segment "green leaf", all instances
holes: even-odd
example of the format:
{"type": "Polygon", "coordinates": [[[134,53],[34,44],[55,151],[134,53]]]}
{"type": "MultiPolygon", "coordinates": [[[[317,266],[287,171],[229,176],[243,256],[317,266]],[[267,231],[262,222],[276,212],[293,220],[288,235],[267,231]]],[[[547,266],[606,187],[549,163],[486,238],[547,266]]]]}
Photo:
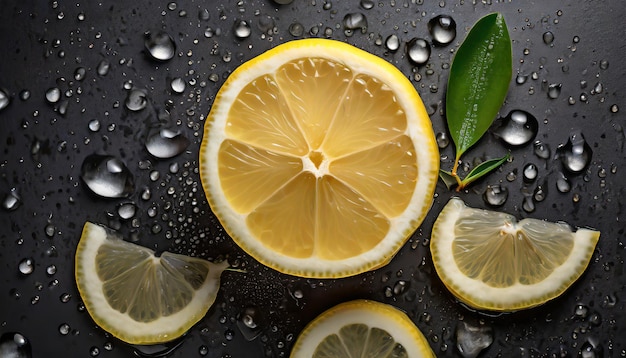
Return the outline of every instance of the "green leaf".
{"type": "Polygon", "coordinates": [[[453,60],[449,77],[446,96],[446,115],[449,130],[455,144],[457,161],[462,154],[479,140],[493,122],[505,99],[512,76],[512,57],[511,42],[504,18],[500,13],[494,13],[481,18],[472,28],[458,50],[453,60]]]}
{"type": "Polygon", "coordinates": [[[454,176],[449,172],[444,170],[440,170],[439,175],[440,178],[446,186],[448,190],[455,186],[459,184],[458,177],[454,176]]]}
{"type": "Polygon", "coordinates": [[[504,157],[500,158],[492,159],[486,161],[477,166],[473,169],[470,172],[461,182],[460,188],[464,188],[471,183],[489,173],[497,168],[505,162],[511,156],[508,152],[504,157]]]}

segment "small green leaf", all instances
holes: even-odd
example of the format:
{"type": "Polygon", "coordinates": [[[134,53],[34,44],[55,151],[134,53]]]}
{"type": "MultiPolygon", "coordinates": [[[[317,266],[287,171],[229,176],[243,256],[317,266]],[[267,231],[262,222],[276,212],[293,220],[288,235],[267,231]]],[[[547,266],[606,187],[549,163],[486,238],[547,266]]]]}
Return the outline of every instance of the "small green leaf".
{"type": "Polygon", "coordinates": [[[449,172],[444,170],[440,170],[439,175],[440,178],[446,186],[448,190],[455,186],[459,184],[458,177],[459,176],[454,176],[449,172]]]}
{"type": "Polygon", "coordinates": [[[470,172],[461,182],[460,188],[464,188],[471,183],[489,173],[497,168],[505,162],[511,156],[508,152],[504,157],[500,158],[492,159],[486,161],[477,166],[473,169],[470,172]]]}
{"type": "Polygon", "coordinates": [[[482,18],[475,24],[458,50],[451,66],[446,95],[446,115],[449,130],[455,144],[457,161],[462,154],[479,140],[493,122],[505,99],[512,76],[512,57],[511,42],[504,18],[500,13],[493,13],[482,18]]]}

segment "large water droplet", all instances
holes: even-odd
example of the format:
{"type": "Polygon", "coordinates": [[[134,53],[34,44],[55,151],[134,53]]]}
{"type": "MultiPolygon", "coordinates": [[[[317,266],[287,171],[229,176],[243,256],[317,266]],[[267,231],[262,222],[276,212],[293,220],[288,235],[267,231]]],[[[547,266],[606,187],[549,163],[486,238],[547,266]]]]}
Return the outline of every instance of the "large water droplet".
{"type": "Polygon", "coordinates": [[[238,20],[234,23],[233,30],[233,31],[235,35],[238,39],[244,39],[250,36],[251,34],[251,28],[249,23],[245,20],[238,20]]]}
{"type": "Polygon", "coordinates": [[[580,131],[576,131],[570,135],[568,142],[564,145],[560,145],[557,149],[557,155],[561,160],[565,169],[573,173],[580,173],[587,167],[591,160],[592,154],[592,150],[580,131]]]}
{"type": "Polygon", "coordinates": [[[128,197],[134,190],[134,178],[132,174],[122,161],[113,156],[107,155],[92,154],[85,158],[81,168],[81,178],[92,192],[103,197],[112,198],[128,197]]]}
{"type": "Polygon", "coordinates": [[[538,169],[536,165],[532,163],[529,163],[524,166],[523,171],[523,178],[525,182],[531,182],[535,180],[537,178],[538,174],[538,169]]]}
{"type": "Polygon", "coordinates": [[[462,320],[457,326],[456,333],[457,348],[464,358],[474,358],[478,356],[481,351],[490,346],[493,342],[493,332],[490,326],[473,326],[462,320]]]}
{"type": "Polygon", "coordinates": [[[14,332],[5,332],[0,337],[0,357],[15,358],[28,358],[32,357],[32,348],[29,341],[22,334],[14,332]]]}
{"type": "Polygon", "coordinates": [[[361,32],[364,33],[367,31],[367,20],[364,14],[360,13],[349,13],[344,16],[343,23],[344,28],[348,30],[356,30],[360,29],[361,32]]]}
{"type": "Polygon", "coordinates": [[[507,188],[502,186],[499,184],[495,184],[493,185],[489,185],[483,195],[483,198],[486,203],[492,206],[499,206],[503,205],[506,201],[509,193],[507,188]]]}
{"type": "Polygon", "coordinates": [[[186,136],[179,131],[165,128],[153,130],[149,133],[146,143],[146,147],[149,153],[158,158],[171,158],[183,152],[190,143],[186,136]]]}
{"type": "Polygon", "coordinates": [[[456,35],[456,24],[452,17],[445,15],[438,15],[430,20],[428,23],[428,29],[432,37],[434,45],[446,45],[450,43],[455,39],[456,35]]]}
{"type": "Polygon", "coordinates": [[[421,38],[413,38],[407,43],[406,48],[407,55],[409,59],[412,63],[417,65],[421,65],[425,64],[428,60],[430,56],[431,50],[430,46],[427,41],[421,38]]]}
{"type": "Polygon", "coordinates": [[[558,191],[562,193],[566,193],[570,191],[571,189],[571,185],[568,180],[566,176],[565,176],[561,173],[559,177],[557,178],[556,185],[558,191]]]}
{"type": "Polygon", "coordinates": [[[538,131],[538,122],[536,118],[528,112],[520,110],[513,110],[505,117],[495,123],[494,134],[506,143],[512,146],[521,146],[531,141],[536,135],[538,131]]]}
{"type": "Polygon", "coordinates": [[[8,93],[4,89],[0,89],[0,111],[7,107],[9,105],[10,101],[10,97],[8,93]]]}
{"type": "Polygon", "coordinates": [[[148,101],[147,100],[147,95],[145,91],[138,89],[133,89],[128,92],[127,97],[125,101],[125,105],[129,110],[134,111],[139,111],[143,109],[147,106],[148,101]]]}
{"type": "Polygon", "coordinates": [[[176,46],[174,41],[167,33],[163,32],[156,33],[148,33],[146,34],[144,43],[145,47],[152,58],[161,61],[165,61],[169,60],[174,57],[176,46]]]}

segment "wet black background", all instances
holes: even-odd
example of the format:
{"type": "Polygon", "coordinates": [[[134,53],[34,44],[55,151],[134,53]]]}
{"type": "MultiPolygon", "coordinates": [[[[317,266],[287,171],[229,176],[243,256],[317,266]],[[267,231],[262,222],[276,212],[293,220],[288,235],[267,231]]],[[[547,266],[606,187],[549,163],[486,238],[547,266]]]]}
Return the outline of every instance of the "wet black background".
{"type": "MultiPolygon", "coordinates": [[[[623,1],[432,1],[380,0],[368,11],[354,1],[295,0],[290,5],[277,5],[269,0],[218,3],[207,1],[166,2],[2,1],[0,8],[0,87],[11,96],[11,104],[0,112],[0,200],[15,192],[21,203],[15,210],[0,209],[0,333],[19,332],[30,341],[33,357],[78,356],[129,357],[136,350],[97,328],[83,307],[73,279],[73,254],[86,219],[115,227],[144,246],[212,259],[225,258],[248,273],[226,272],[217,301],[208,313],[184,338],[170,357],[197,357],[206,349],[206,357],[286,357],[301,328],[318,314],[337,303],[356,298],[367,298],[389,303],[405,310],[427,337],[437,356],[457,356],[455,332],[460,321],[493,328],[494,342],[481,356],[530,357],[589,354],[608,357],[626,356],[623,265],[624,123],[626,77],[623,62],[626,44],[622,23],[626,12],[623,1]],[[287,29],[296,21],[304,26],[304,37],[327,37],[346,41],[391,61],[413,80],[428,109],[436,132],[445,132],[443,108],[447,70],[456,49],[473,23],[482,16],[495,11],[504,13],[513,43],[514,73],[530,76],[523,85],[512,82],[502,115],[513,109],[524,109],[539,119],[538,139],[550,147],[553,155],[574,130],[580,130],[593,150],[592,162],[582,174],[568,175],[572,191],[560,194],[555,184],[563,169],[559,160],[537,158],[531,145],[511,149],[512,159],[499,170],[459,195],[472,206],[487,207],[481,197],[488,184],[500,183],[509,190],[509,200],[499,209],[523,217],[534,217],[600,229],[603,235],[585,275],[564,295],[540,308],[495,317],[467,310],[447,292],[433,271],[427,244],[432,223],[452,192],[439,183],[432,209],[423,225],[387,267],[347,279],[317,280],[288,277],[261,266],[237,248],[220,228],[204,197],[198,175],[198,153],[204,121],[215,94],[232,69],[267,49],[295,38],[287,29]],[[135,190],[128,199],[107,199],[94,196],[80,179],[80,166],[87,155],[103,152],[120,158],[135,176],[135,190]],[[426,22],[438,14],[452,15],[457,24],[458,36],[450,46],[434,47],[427,66],[412,67],[403,51],[405,43],[416,36],[431,40],[426,22]],[[185,153],[170,159],[155,159],[143,146],[148,129],[162,124],[176,128],[192,141],[185,153]],[[166,31],[176,41],[176,56],[167,62],[151,61],[144,48],[144,32],[166,31]],[[124,105],[130,83],[148,93],[149,106],[141,112],[129,112],[124,105]],[[341,23],[345,14],[361,11],[368,19],[367,33],[345,34],[341,23]],[[539,184],[548,194],[530,213],[521,209],[525,190],[532,192],[539,184]],[[248,309],[255,311],[258,330],[241,332],[239,316],[248,309]],[[235,39],[232,26],[237,19],[250,22],[252,33],[247,39],[235,39]],[[395,33],[403,42],[400,50],[392,54],[376,41],[395,33]],[[129,202],[137,204],[137,214],[130,221],[119,218],[117,206],[129,202]],[[539,177],[531,183],[523,182],[521,172],[527,162],[539,166],[539,177]],[[31,275],[20,274],[17,264],[25,258],[33,258],[36,267],[31,275]],[[62,91],[62,100],[55,104],[46,103],[45,91],[54,86],[62,91]],[[172,93],[169,81],[178,76],[188,83],[183,94],[172,93]],[[560,97],[551,100],[546,93],[549,84],[562,84],[560,97]],[[98,75],[96,68],[103,59],[112,64],[106,76],[98,75]],[[269,17],[275,21],[275,32],[259,28],[269,17]],[[95,118],[102,123],[99,132],[90,131],[87,124],[95,118]],[[87,69],[83,81],[73,79],[78,66],[87,69]],[[546,30],[555,34],[551,46],[541,40],[546,30]],[[22,90],[30,90],[30,99],[19,99],[22,90]],[[146,187],[152,192],[148,200],[140,198],[146,187]],[[591,93],[597,82],[603,86],[601,93],[591,93]],[[59,327],[67,323],[70,333],[61,334],[59,327]],[[199,18],[204,9],[209,12],[209,20],[199,18]],[[45,272],[50,265],[56,265],[55,274],[45,272]],[[518,173],[512,181],[506,179],[508,173],[518,173]],[[60,110],[61,103],[67,101],[67,111],[60,110]],[[205,33],[208,27],[214,30],[210,38],[205,33]]],[[[499,157],[509,150],[489,132],[477,147],[467,153],[466,161],[499,157]]],[[[442,168],[450,169],[453,146],[442,149],[442,168]]]]}

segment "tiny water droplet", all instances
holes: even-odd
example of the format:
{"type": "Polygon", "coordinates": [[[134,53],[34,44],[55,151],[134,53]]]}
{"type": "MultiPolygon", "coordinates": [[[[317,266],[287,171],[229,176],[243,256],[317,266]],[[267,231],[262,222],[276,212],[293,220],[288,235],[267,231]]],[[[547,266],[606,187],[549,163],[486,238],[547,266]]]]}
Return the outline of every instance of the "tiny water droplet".
{"type": "Polygon", "coordinates": [[[509,193],[507,188],[502,186],[499,184],[492,185],[488,185],[486,190],[483,196],[484,201],[488,204],[492,206],[501,206],[505,203],[508,198],[509,193]]]}
{"type": "Polygon", "coordinates": [[[289,29],[288,30],[291,35],[295,37],[299,37],[303,35],[305,30],[303,25],[301,23],[297,22],[293,22],[289,27],[289,29]]]}
{"type": "Polygon", "coordinates": [[[88,128],[93,132],[97,132],[99,130],[101,126],[100,121],[96,119],[92,119],[88,124],[88,128]]]}
{"type": "Polygon", "coordinates": [[[93,154],[86,157],[81,168],[81,178],[92,192],[103,197],[110,198],[128,197],[134,190],[134,178],[132,174],[122,161],[113,156],[93,154]]]}
{"type": "Polygon", "coordinates": [[[258,309],[254,307],[247,307],[238,315],[237,320],[237,326],[245,339],[251,341],[257,338],[262,332],[259,322],[260,316],[258,309]]]}
{"type": "Polygon", "coordinates": [[[429,20],[428,25],[428,29],[432,37],[434,44],[442,46],[446,45],[450,43],[455,39],[456,35],[456,23],[452,17],[447,15],[439,15],[429,20]]]}
{"type": "Polygon", "coordinates": [[[86,74],[86,69],[83,67],[77,67],[74,73],[74,79],[78,81],[82,81],[85,78],[86,74]]]}
{"type": "Polygon", "coordinates": [[[475,358],[479,355],[481,351],[490,346],[493,342],[493,331],[491,327],[487,326],[473,326],[464,321],[458,323],[456,330],[456,344],[459,351],[464,358],[475,358]]]}
{"type": "Polygon", "coordinates": [[[146,92],[142,90],[138,89],[131,89],[128,93],[125,103],[126,108],[132,111],[139,111],[143,109],[147,106],[148,101],[146,92]]]}
{"type": "Polygon", "coordinates": [[[518,74],[517,73],[516,80],[516,84],[521,85],[527,82],[528,78],[528,75],[518,74]]]}
{"type": "Polygon", "coordinates": [[[16,210],[20,205],[21,201],[20,195],[18,193],[16,188],[12,188],[6,195],[2,203],[2,206],[5,210],[10,211],[16,210]]]}
{"type": "Polygon", "coordinates": [[[549,84],[547,93],[549,98],[551,99],[555,99],[558,98],[561,92],[562,85],[560,84],[549,84]]]}
{"type": "Polygon", "coordinates": [[[160,61],[165,61],[169,60],[174,57],[176,46],[174,41],[168,33],[162,32],[152,33],[150,32],[146,34],[144,44],[150,56],[154,59],[160,61]]]}
{"type": "Polygon", "coordinates": [[[520,146],[526,144],[534,139],[538,131],[538,120],[531,114],[522,110],[513,110],[505,117],[498,120],[495,124],[494,134],[506,143],[512,146],[520,146]]]}
{"type": "Polygon", "coordinates": [[[393,34],[387,37],[385,41],[385,46],[389,51],[394,52],[398,50],[400,46],[400,41],[397,35],[393,34]]]}
{"type": "Polygon", "coordinates": [[[612,104],[614,105],[611,105],[610,109],[611,113],[617,113],[619,110],[619,108],[617,104],[612,104]]]}
{"type": "Polygon", "coordinates": [[[135,204],[131,202],[126,202],[128,203],[123,203],[119,205],[117,210],[119,215],[122,219],[126,220],[130,219],[135,216],[136,210],[136,206],[135,204]]]}
{"type": "Polygon", "coordinates": [[[0,111],[7,107],[9,105],[10,101],[10,97],[6,90],[0,88],[0,111]]]}
{"type": "Polygon", "coordinates": [[[534,212],[536,208],[535,204],[533,200],[532,196],[525,196],[522,203],[522,208],[525,212],[530,213],[534,212]]]}
{"type": "Polygon", "coordinates": [[[25,258],[18,264],[18,268],[20,272],[24,275],[29,275],[33,272],[35,267],[34,260],[31,258],[25,258]]]}
{"type": "Polygon", "coordinates": [[[360,3],[360,5],[363,9],[368,10],[372,9],[375,6],[375,2],[372,0],[361,0],[360,3]]]}
{"type": "Polygon", "coordinates": [[[572,173],[580,173],[587,167],[591,160],[592,154],[592,150],[580,131],[577,131],[571,134],[567,143],[559,146],[557,149],[557,153],[565,169],[572,173]]]}
{"type": "Polygon", "coordinates": [[[190,143],[189,139],[179,131],[165,128],[155,129],[150,132],[146,141],[146,147],[149,153],[158,158],[164,159],[173,157],[183,152],[187,148],[190,143]]]}
{"type": "Polygon", "coordinates": [[[554,35],[552,32],[548,31],[547,31],[545,32],[544,32],[542,37],[543,41],[546,45],[550,45],[553,43],[554,39],[554,35]]]}
{"type": "Polygon", "coordinates": [[[101,60],[103,61],[100,61],[97,67],[97,71],[98,75],[103,76],[107,75],[110,68],[110,64],[109,61],[105,60],[101,60]]]}
{"type": "Polygon", "coordinates": [[[251,28],[249,23],[245,20],[238,20],[234,23],[233,30],[233,31],[236,37],[241,40],[246,38],[250,36],[251,34],[251,28]]]}
{"type": "Polygon", "coordinates": [[[70,328],[71,328],[69,324],[65,323],[62,323],[58,328],[60,334],[62,335],[66,335],[70,332],[70,328]]]}
{"type": "MultiPolygon", "coordinates": [[[[20,90],[19,97],[22,101],[25,101],[29,99],[31,95],[31,92],[29,90],[25,89],[21,91],[20,90]]],[[[8,103],[7,104],[8,106],[8,103]]]]}
{"type": "Polygon", "coordinates": [[[430,58],[431,50],[430,46],[427,41],[421,38],[413,38],[407,43],[406,48],[406,52],[409,59],[413,64],[418,65],[422,65],[426,63],[430,58]]]}
{"type": "Polygon", "coordinates": [[[50,276],[54,275],[57,271],[57,267],[54,265],[49,265],[46,269],[46,273],[50,276]]]}
{"type": "Polygon", "coordinates": [[[444,149],[445,148],[449,145],[450,141],[450,140],[447,133],[445,132],[439,132],[438,134],[437,132],[436,138],[437,144],[440,149],[444,149]]]}
{"type": "Polygon", "coordinates": [[[546,144],[538,140],[536,141],[535,141],[533,145],[534,149],[534,154],[538,157],[542,159],[549,159],[551,154],[551,152],[550,147],[546,144]]]}
{"type": "Polygon", "coordinates": [[[0,354],[2,357],[13,358],[32,358],[32,348],[30,342],[22,334],[15,332],[5,332],[0,337],[0,354]]]}
{"type": "Polygon", "coordinates": [[[50,103],[55,103],[59,101],[61,97],[61,92],[59,88],[55,87],[51,88],[50,88],[46,91],[45,96],[46,100],[50,103]]]}

